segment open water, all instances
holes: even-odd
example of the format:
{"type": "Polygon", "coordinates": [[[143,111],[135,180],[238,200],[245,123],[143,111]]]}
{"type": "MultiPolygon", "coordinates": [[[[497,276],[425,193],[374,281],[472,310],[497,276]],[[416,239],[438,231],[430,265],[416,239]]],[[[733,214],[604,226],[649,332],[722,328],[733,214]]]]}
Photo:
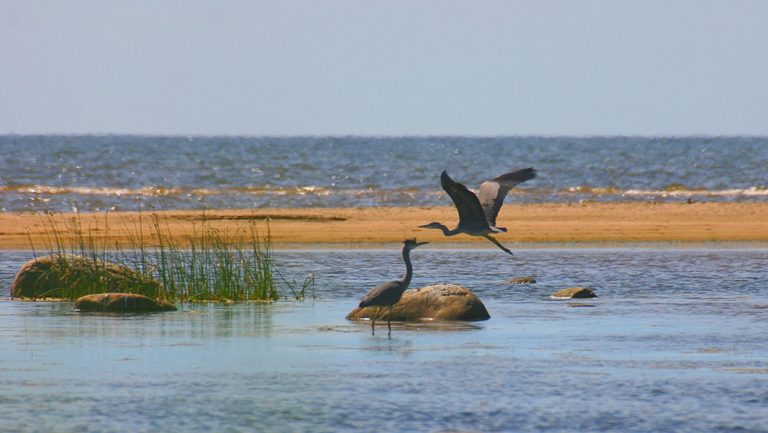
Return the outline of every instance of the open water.
{"type": "MultiPolygon", "coordinates": [[[[0,301],[0,432],[9,432],[599,432],[768,432],[768,291],[766,285],[767,249],[747,246],[714,244],[691,248],[660,245],[613,248],[515,248],[514,258],[494,250],[454,250],[423,247],[413,252],[415,287],[445,281],[471,287],[485,303],[492,317],[485,322],[396,324],[389,340],[383,327],[372,337],[368,323],[347,322],[344,317],[371,286],[401,275],[398,249],[276,251],[276,261],[288,278],[302,278],[308,271],[316,274],[315,300],[257,305],[182,305],[178,312],[140,315],[79,314],[67,303],[0,301]],[[561,301],[548,298],[553,290],[576,285],[592,287],[600,296],[596,299],[561,301]],[[506,279],[532,274],[539,282],[529,285],[508,285],[506,279]]],[[[32,253],[0,251],[0,297],[7,296],[12,275],[32,253]]]]}
{"type": "MultiPolygon", "coordinates": [[[[79,314],[68,303],[18,302],[7,299],[13,274],[33,253],[0,250],[0,432],[585,432],[768,432],[768,248],[748,244],[687,246],[655,244],[590,249],[558,246],[515,248],[514,258],[493,249],[449,249],[426,246],[414,252],[414,287],[446,281],[469,287],[482,298],[493,318],[485,322],[395,324],[391,340],[383,331],[372,337],[367,323],[348,322],[343,318],[369,288],[402,274],[397,247],[375,250],[300,250],[275,252],[277,264],[288,279],[316,275],[315,300],[257,305],[181,305],[178,312],[143,315],[79,314]],[[600,296],[594,300],[559,301],[548,298],[553,291],[570,286],[591,286],[600,296]],[[531,275],[539,281],[531,285],[508,285],[506,279],[531,275]]],[[[768,137],[596,137],[407,137],[401,138],[311,137],[0,136],[0,211],[42,211],[293,207],[451,205],[438,183],[442,169],[472,188],[488,177],[532,165],[540,175],[512,191],[509,202],[635,201],[768,201],[768,137]]]]}
{"type": "Polygon", "coordinates": [[[378,138],[356,137],[281,137],[85,136],[42,136],[0,135],[0,210],[15,211],[97,211],[115,208],[125,211],[137,210],[140,206],[159,209],[445,205],[451,202],[440,188],[439,175],[446,168],[453,178],[474,189],[484,180],[515,169],[533,166],[539,170],[539,177],[513,190],[508,200],[522,202],[550,202],[639,200],[668,201],[702,200],[711,201],[768,201],[768,137],[573,137],[404,137],[378,138]]]}

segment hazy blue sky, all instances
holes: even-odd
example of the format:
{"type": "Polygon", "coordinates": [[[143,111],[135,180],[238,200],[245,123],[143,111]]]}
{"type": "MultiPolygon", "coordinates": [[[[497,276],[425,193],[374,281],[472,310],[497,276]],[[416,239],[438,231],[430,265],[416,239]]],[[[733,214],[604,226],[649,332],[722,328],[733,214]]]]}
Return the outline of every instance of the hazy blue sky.
{"type": "Polygon", "coordinates": [[[162,1],[0,0],[0,133],[297,134],[466,134],[481,135],[518,134],[577,135],[610,134],[674,135],[689,134],[768,134],[768,1],[636,1],[512,1],[390,0],[162,1]]]}

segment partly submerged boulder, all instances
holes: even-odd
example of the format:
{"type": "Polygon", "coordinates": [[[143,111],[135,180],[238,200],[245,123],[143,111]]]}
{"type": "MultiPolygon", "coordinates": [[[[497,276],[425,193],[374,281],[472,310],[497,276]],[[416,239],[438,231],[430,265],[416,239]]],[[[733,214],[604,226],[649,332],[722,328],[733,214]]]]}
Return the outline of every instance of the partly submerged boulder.
{"type": "Polygon", "coordinates": [[[551,294],[551,298],[558,299],[586,298],[593,298],[598,297],[592,289],[580,287],[571,287],[563,289],[551,294]]]}
{"type": "MultiPolygon", "coordinates": [[[[439,284],[424,287],[404,292],[400,301],[393,307],[391,317],[388,317],[388,308],[384,307],[380,308],[380,313],[376,316],[377,320],[409,321],[426,320],[444,320],[477,321],[486,320],[490,318],[488,311],[478,297],[468,289],[456,285],[446,284],[439,284]]],[[[367,307],[363,308],[356,308],[347,315],[347,320],[356,320],[369,319],[377,312],[377,307],[367,307]]]]}
{"type": "Polygon", "coordinates": [[[510,279],[506,281],[509,284],[535,284],[536,282],[535,278],[532,276],[526,276],[524,277],[519,277],[510,279]]]}
{"type": "Polygon", "coordinates": [[[144,312],[173,311],[177,308],[170,304],[138,294],[132,293],[101,293],[82,296],[75,301],[75,309],[80,311],[105,312],[144,312]]]}
{"type": "Polygon", "coordinates": [[[92,258],[85,258],[77,255],[61,254],[39,257],[22,264],[11,285],[11,298],[75,298],[69,293],[122,292],[137,292],[155,296],[159,293],[161,286],[160,282],[126,267],[92,258]]]}

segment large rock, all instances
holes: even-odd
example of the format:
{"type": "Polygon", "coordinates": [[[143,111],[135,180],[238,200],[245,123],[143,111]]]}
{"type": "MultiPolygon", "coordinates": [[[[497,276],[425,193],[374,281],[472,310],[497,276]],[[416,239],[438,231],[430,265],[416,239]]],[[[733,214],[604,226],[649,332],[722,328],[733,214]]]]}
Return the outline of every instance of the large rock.
{"type": "Polygon", "coordinates": [[[101,293],[82,296],[75,301],[75,309],[82,311],[109,312],[146,312],[169,311],[177,310],[175,306],[148,297],[143,295],[131,293],[101,293]]]}
{"type": "MultiPolygon", "coordinates": [[[[376,320],[410,321],[425,320],[445,320],[478,321],[490,319],[490,315],[478,297],[468,289],[459,286],[448,284],[440,284],[420,288],[404,292],[401,299],[393,308],[391,317],[388,317],[388,308],[382,307],[376,320]]],[[[369,319],[376,313],[377,307],[354,308],[347,316],[347,320],[356,320],[369,319]]]]}
{"type": "Polygon", "coordinates": [[[105,292],[137,292],[156,297],[162,287],[159,282],[126,267],[89,258],[74,255],[62,254],[36,258],[24,263],[16,275],[11,285],[11,297],[18,298],[62,298],[73,299],[78,296],[74,294],[105,292]]]}
{"type": "Polygon", "coordinates": [[[586,298],[593,298],[597,297],[593,290],[588,288],[578,287],[571,287],[554,292],[556,293],[551,294],[551,298],[558,299],[586,298]]]}

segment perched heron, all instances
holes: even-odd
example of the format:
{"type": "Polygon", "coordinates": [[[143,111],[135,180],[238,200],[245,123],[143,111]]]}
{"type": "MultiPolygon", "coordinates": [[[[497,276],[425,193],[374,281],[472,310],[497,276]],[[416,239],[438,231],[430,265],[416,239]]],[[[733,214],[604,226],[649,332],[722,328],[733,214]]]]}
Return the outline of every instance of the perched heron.
{"type": "Polygon", "coordinates": [[[462,184],[455,181],[444,170],[441,175],[441,185],[451,198],[454,203],[459,215],[459,222],[457,227],[451,230],[439,222],[433,222],[419,227],[425,228],[440,229],[445,236],[452,236],[460,233],[484,237],[510,255],[514,254],[490,235],[496,233],[507,232],[506,228],[496,226],[496,219],[508,191],[520,183],[533,179],[536,175],[535,169],[527,168],[498,176],[481,184],[477,196],[462,184]]]}
{"type": "MultiPolygon", "coordinates": [[[[385,306],[389,306],[388,322],[389,336],[391,336],[391,315],[393,306],[400,300],[403,293],[408,287],[411,281],[412,275],[412,265],[410,259],[410,251],[429,242],[418,242],[414,239],[408,239],[403,242],[402,255],[406,268],[405,275],[399,280],[395,280],[384,283],[370,290],[362,299],[359,304],[360,308],[371,306],[375,306],[380,307],[385,306]]],[[[372,335],[375,335],[375,320],[379,311],[377,307],[376,313],[372,316],[372,335]]]]}

